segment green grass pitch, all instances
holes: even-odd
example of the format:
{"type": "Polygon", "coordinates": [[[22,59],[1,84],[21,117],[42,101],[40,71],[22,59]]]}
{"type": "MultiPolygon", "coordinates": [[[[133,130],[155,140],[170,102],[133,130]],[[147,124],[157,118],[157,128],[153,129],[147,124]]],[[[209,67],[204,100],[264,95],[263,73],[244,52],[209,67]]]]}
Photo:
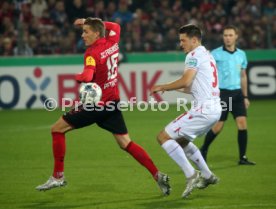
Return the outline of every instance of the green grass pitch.
{"type": "MultiPolygon", "coordinates": [[[[256,166],[237,166],[238,157],[237,132],[231,115],[224,129],[210,149],[208,163],[211,169],[221,179],[219,185],[211,186],[205,190],[195,190],[188,199],[180,199],[185,186],[184,176],[178,167],[167,155],[155,140],[157,133],[170,121],[180,114],[173,105],[168,112],[137,112],[124,112],[130,135],[132,139],[144,147],[151,156],[160,170],[169,174],[171,178],[172,194],[168,197],[163,197],[149,173],[125,152],[120,149],[110,134],[94,125],[89,127],[71,132],[67,134],[67,150],[65,162],[65,173],[68,183],[66,187],[44,192],[39,192],[34,189],[37,185],[45,182],[51,174],[53,165],[51,145],[50,126],[62,114],[60,110],[49,112],[42,110],[0,111],[0,208],[6,209],[10,208],[31,209],[121,209],[125,208],[132,209],[219,209],[248,209],[267,209],[276,208],[276,101],[252,101],[248,114],[249,140],[247,153],[250,160],[256,161],[256,166]]],[[[194,142],[198,145],[202,144],[204,138],[199,138],[194,142]]]]}

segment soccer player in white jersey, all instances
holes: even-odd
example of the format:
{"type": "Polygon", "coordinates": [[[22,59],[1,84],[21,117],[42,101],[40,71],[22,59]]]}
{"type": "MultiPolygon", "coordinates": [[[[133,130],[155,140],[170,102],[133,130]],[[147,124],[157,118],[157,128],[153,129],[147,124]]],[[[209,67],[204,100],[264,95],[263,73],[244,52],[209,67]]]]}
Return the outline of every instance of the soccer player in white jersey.
{"type": "Polygon", "coordinates": [[[165,84],[153,86],[151,90],[151,94],[161,92],[176,90],[181,90],[192,95],[194,99],[192,103],[191,109],[187,112],[181,115],[166,126],[164,130],[161,131],[157,137],[158,142],[167,153],[181,168],[187,180],[186,183],[186,187],[182,195],[183,198],[189,197],[193,189],[197,187],[201,189],[205,188],[209,185],[218,183],[218,179],[209,169],[199,150],[192,142],[196,137],[205,133],[219,120],[221,113],[221,107],[220,103],[216,63],[213,57],[205,47],[201,45],[201,40],[202,36],[201,31],[196,25],[185,25],[180,28],[179,31],[180,46],[187,55],[185,61],[185,68],[182,77],[175,81],[165,84]],[[197,166],[199,168],[200,172],[194,169],[189,160],[193,161],[197,166]]]}

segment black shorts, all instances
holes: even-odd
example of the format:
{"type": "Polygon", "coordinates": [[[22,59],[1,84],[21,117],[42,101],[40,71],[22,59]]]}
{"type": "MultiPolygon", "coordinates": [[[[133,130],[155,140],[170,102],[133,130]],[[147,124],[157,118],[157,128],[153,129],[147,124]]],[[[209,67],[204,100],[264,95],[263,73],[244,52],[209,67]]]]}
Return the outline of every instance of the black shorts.
{"type": "Polygon", "coordinates": [[[109,105],[101,106],[85,105],[81,105],[76,108],[72,108],[71,110],[67,112],[63,115],[63,119],[74,128],[76,129],[84,127],[91,125],[95,123],[100,127],[114,134],[126,134],[128,133],[124,119],[122,113],[118,107],[118,101],[112,101],[107,104],[109,105]]]}
{"type": "Polygon", "coordinates": [[[226,121],[228,116],[228,112],[231,112],[234,118],[235,119],[240,116],[247,116],[246,107],[245,109],[244,98],[241,89],[235,90],[230,90],[220,89],[220,95],[222,107],[222,113],[219,121],[226,121]]]}

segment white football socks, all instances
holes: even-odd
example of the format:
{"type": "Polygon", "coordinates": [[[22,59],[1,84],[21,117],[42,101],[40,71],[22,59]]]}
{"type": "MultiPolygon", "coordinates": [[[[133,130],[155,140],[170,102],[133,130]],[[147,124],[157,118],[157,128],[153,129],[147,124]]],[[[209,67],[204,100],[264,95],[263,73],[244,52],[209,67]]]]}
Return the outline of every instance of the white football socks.
{"type": "Polygon", "coordinates": [[[167,140],[166,142],[162,144],[162,147],[167,153],[180,167],[184,173],[186,177],[186,178],[190,178],[195,172],[195,170],[188,160],[181,146],[174,140],[167,140]]]}
{"type": "Polygon", "coordinates": [[[188,159],[189,159],[196,164],[196,165],[201,172],[202,177],[206,178],[207,179],[211,177],[212,173],[208,167],[208,166],[202,156],[201,153],[197,147],[191,142],[189,142],[187,146],[183,148],[184,151],[188,159]]]}

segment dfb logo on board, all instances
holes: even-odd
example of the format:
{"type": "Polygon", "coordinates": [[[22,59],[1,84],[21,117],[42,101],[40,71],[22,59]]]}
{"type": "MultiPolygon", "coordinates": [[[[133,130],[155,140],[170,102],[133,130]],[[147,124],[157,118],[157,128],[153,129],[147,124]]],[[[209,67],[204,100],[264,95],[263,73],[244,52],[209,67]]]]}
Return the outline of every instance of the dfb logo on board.
{"type": "MultiPolygon", "coordinates": [[[[1,76],[0,77],[0,108],[5,109],[9,109],[13,108],[17,105],[20,100],[21,91],[20,84],[19,80],[14,76],[10,75],[3,75],[1,76]],[[13,90],[10,91],[6,91],[9,87],[13,90]],[[12,93],[8,95],[7,94],[6,92],[12,93]]],[[[42,74],[42,72],[41,68],[37,67],[33,70],[33,75],[29,77],[28,75],[25,79],[25,82],[29,89],[32,93],[30,97],[26,98],[25,107],[30,109],[38,98],[41,102],[42,105],[47,100],[47,96],[43,93],[45,90],[49,85],[51,81],[50,77],[45,77],[42,81],[42,82],[38,84],[37,79],[41,78],[42,74]],[[41,94],[37,94],[38,89],[40,89],[41,94]]]]}

